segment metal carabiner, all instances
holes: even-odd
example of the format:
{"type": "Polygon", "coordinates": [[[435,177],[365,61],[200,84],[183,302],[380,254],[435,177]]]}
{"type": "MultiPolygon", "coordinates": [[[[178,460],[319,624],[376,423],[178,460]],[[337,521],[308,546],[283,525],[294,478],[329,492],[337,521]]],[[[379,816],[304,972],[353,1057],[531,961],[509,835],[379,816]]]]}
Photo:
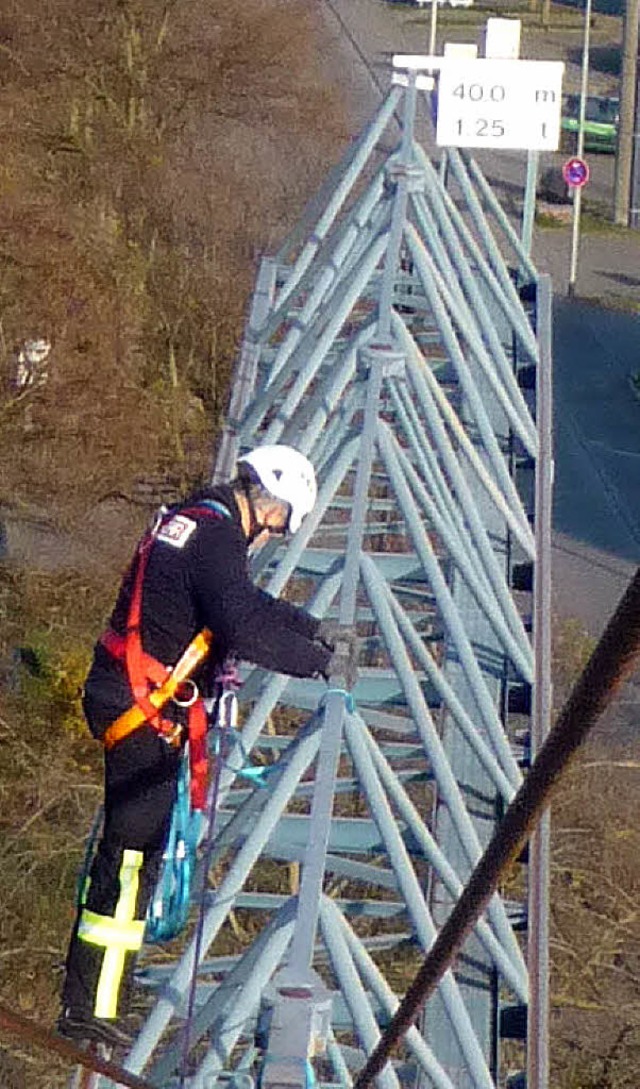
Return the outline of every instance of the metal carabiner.
{"type": "Polygon", "coordinates": [[[238,719],[238,701],[235,691],[227,689],[222,692],[219,699],[218,706],[218,727],[223,729],[232,730],[237,727],[238,719]]]}
{"type": "Polygon", "coordinates": [[[199,690],[195,682],[190,678],[185,678],[180,684],[173,696],[173,702],[179,706],[185,708],[191,707],[199,698],[199,690]],[[189,695],[185,697],[182,694],[186,685],[191,686],[189,695]]]}

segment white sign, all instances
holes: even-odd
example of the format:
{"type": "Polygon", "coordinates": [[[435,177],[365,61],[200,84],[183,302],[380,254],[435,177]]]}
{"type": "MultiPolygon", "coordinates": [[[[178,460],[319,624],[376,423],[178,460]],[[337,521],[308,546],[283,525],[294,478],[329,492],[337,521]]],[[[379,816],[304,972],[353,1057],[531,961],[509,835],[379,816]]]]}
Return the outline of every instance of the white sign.
{"type": "MultiPolygon", "coordinates": [[[[415,84],[418,89],[427,90],[432,90],[435,85],[435,81],[433,77],[428,75],[417,74],[415,78],[415,84]]],[[[410,82],[407,72],[397,71],[392,72],[392,84],[408,87],[410,82]]]]}
{"type": "Polygon", "coordinates": [[[438,87],[437,145],[474,148],[555,150],[559,145],[562,77],[564,69],[562,62],[480,59],[459,62],[453,58],[441,65],[438,87]]]}
{"type": "Polygon", "coordinates": [[[474,59],[477,57],[478,47],[475,43],[450,42],[444,43],[443,55],[448,58],[467,59],[474,59]]]}
{"type": "Polygon", "coordinates": [[[518,59],[520,51],[521,19],[491,17],[487,19],[485,31],[485,49],[484,54],[486,58],[518,59]]]}
{"type": "Polygon", "coordinates": [[[412,71],[426,71],[431,72],[438,69],[442,66],[443,60],[442,56],[435,56],[420,54],[394,54],[392,57],[392,64],[394,69],[404,69],[412,71]]]}

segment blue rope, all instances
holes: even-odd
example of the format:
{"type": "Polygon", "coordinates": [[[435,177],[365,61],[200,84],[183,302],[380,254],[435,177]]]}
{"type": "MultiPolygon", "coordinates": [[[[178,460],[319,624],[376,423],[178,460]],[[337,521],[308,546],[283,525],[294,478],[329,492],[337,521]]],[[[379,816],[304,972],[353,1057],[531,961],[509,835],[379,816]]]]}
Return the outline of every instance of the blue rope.
{"type": "Polygon", "coordinates": [[[344,700],[346,708],[350,713],[354,713],[356,709],[356,704],[354,696],[350,691],[337,687],[330,687],[325,692],[320,702],[320,706],[323,706],[328,696],[333,694],[341,696],[344,700]]]}
{"type": "Polygon", "coordinates": [[[190,805],[188,748],[184,749],[177,784],[177,795],[173,810],[170,830],[163,857],[163,863],[154,894],[149,905],[144,939],[151,943],[168,941],[175,937],[186,924],[190,908],[192,880],[196,864],[196,854],[203,814],[192,811],[190,805]]]}
{"type": "Polygon", "coordinates": [[[240,766],[233,765],[221,757],[220,750],[220,728],[214,725],[210,730],[209,734],[212,754],[222,761],[222,766],[231,771],[237,776],[247,780],[264,789],[268,785],[266,781],[273,772],[279,770],[280,765],[278,763],[270,765],[252,765],[240,732],[230,728],[225,730],[225,737],[229,739],[231,746],[237,746],[240,750],[243,762],[240,766]]]}
{"type": "MultiPolygon", "coordinates": [[[[183,1031],[182,1050],[178,1089],[184,1089],[187,1073],[187,1067],[191,1042],[191,1034],[194,1020],[198,970],[204,934],[206,891],[214,843],[214,836],[220,790],[222,766],[222,758],[224,754],[223,741],[227,740],[230,727],[230,722],[220,721],[219,730],[219,740],[220,758],[214,765],[213,776],[208,803],[208,814],[207,825],[203,838],[202,877],[202,886],[200,892],[198,914],[193,942],[193,965],[183,1031]]],[[[222,701],[225,694],[224,689],[218,707],[218,714],[222,716],[222,701]]]]}
{"type": "MultiPolygon", "coordinates": [[[[191,902],[192,883],[196,868],[197,850],[202,824],[202,814],[191,810],[190,806],[188,753],[185,749],[179,772],[176,801],[173,810],[170,830],[163,857],[163,864],[147,914],[145,940],[150,943],[166,942],[177,936],[187,923],[191,902]]],[[[221,730],[214,726],[209,732],[209,745],[219,764],[262,789],[266,788],[268,776],[278,769],[278,764],[266,766],[251,766],[239,731],[229,728],[224,729],[225,741],[238,745],[245,763],[237,768],[224,760],[221,750],[221,730]]]]}

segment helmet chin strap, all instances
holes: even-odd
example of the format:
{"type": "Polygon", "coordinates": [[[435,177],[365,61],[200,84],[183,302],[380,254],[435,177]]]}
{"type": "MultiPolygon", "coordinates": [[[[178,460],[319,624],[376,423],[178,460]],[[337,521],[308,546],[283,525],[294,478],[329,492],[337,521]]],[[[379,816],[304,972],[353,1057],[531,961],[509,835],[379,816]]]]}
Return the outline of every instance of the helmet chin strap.
{"type": "Polygon", "coordinates": [[[250,483],[246,482],[243,486],[243,493],[247,503],[247,507],[249,515],[249,527],[247,535],[247,541],[250,546],[264,530],[268,529],[270,533],[280,533],[283,535],[287,534],[291,510],[290,504],[285,504],[288,509],[288,514],[286,522],[281,530],[275,530],[259,521],[256,505],[251,494],[252,490],[250,483]]]}
{"type": "Polygon", "coordinates": [[[257,519],[256,507],[250,492],[250,487],[245,487],[244,492],[247,503],[249,514],[249,528],[247,536],[248,543],[250,544],[257,538],[264,528],[257,519]]]}
{"type": "Polygon", "coordinates": [[[255,542],[262,532],[264,527],[262,527],[257,523],[251,530],[247,538],[247,541],[249,546],[255,542]]]}

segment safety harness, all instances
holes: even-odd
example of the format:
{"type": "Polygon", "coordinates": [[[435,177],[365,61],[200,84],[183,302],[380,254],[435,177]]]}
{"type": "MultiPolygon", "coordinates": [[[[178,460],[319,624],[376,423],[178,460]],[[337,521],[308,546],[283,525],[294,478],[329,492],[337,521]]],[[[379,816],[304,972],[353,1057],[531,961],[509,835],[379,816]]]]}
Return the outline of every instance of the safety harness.
{"type": "MultiPolygon", "coordinates": [[[[180,746],[183,726],[161,716],[162,707],[172,699],[179,705],[187,708],[187,727],[189,750],[191,807],[195,810],[206,809],[208,772],[207,733],[207,714],[204,701],[190,675],[207,654],[213,638],[206,628],[196,636],[174,667],[166,666],[144,650],[141,636],[142,602],[144,579],[151,551],[160,531],[178,512],[174,509],[162,514],[140,540],[132,562],[135,571],[125,635],[108,628],[98,640],[110,655],[125,664],[127,677],[136,705],[106,728],[103,740],[107,750],[145,723],[151,725],[171,746],[180,746]],[[185,692],[185,681],[190,685],[190,690],[185,692]]],[[[203,515],[219,519],[232,517],[224,505],[213,500],[204,500],[193,509],[179,510],[185,516],[203,515]]]]}

